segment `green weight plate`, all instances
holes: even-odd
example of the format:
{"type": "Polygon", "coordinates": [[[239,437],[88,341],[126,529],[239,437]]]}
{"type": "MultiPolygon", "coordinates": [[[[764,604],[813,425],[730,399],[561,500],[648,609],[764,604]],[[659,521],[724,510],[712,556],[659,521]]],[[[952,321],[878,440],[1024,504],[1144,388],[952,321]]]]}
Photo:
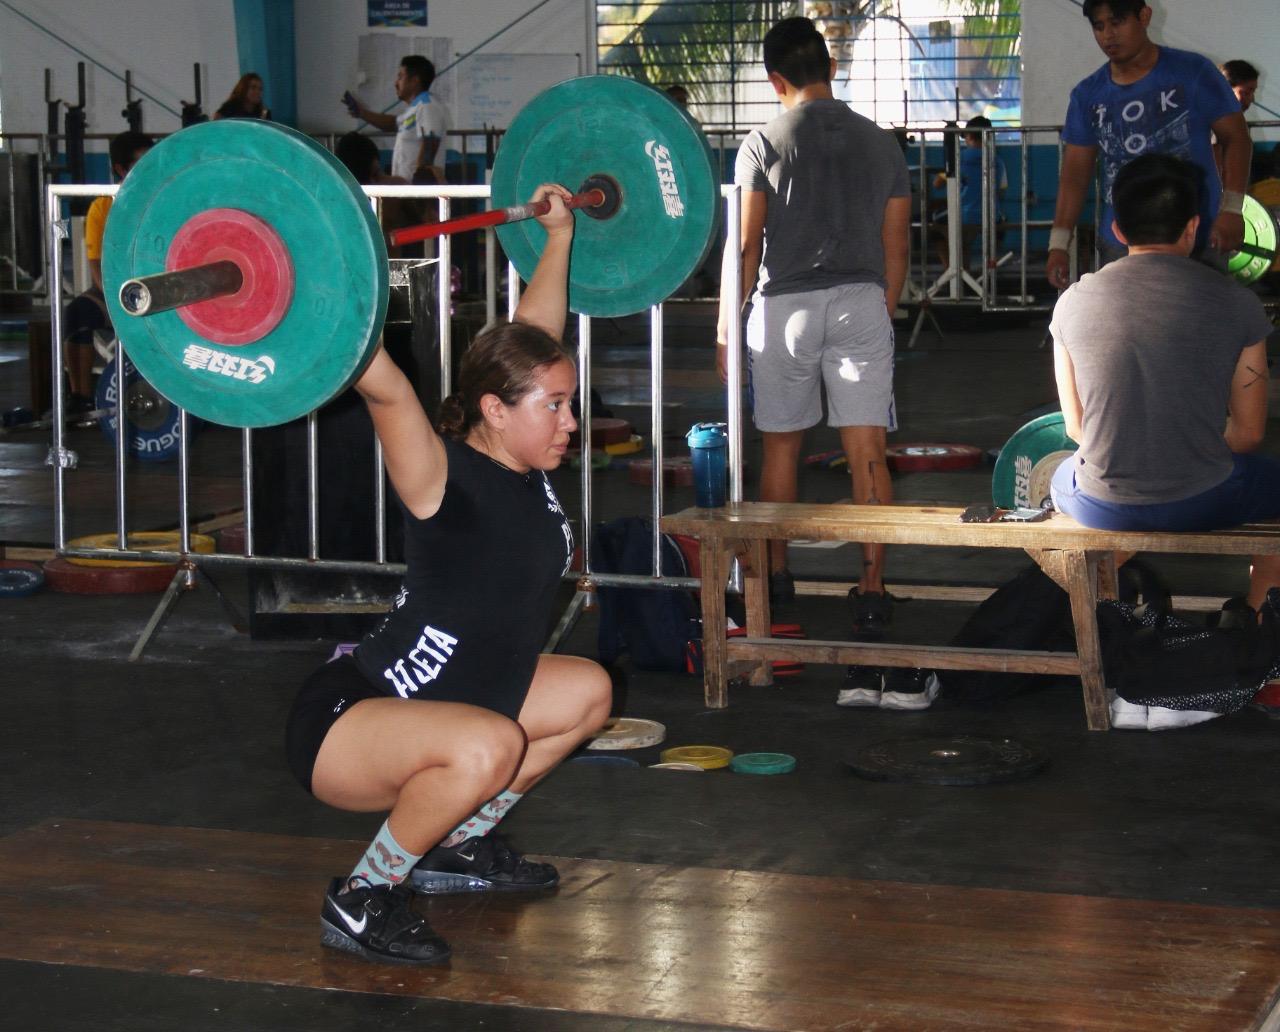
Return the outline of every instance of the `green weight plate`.
{"type": "Polygon", "coordinates": [[[122,184],[107,221],[102,257],[109,314],[131,360],[162,396],[203,419],[230,426],[257,427],[283,423],[310,412],[352,384],[374,352],[384,320],[388,296],[388,265],[382,232],[359,185],[333,156],[306,136],[276,124],[255,120],[225,120],[192,126],[166,138],[145,155],[122,184]],[[294,294],[286,314],[270,333],[249,345],[231,346],[206,341],[170,310],[139,318],[125,313],[118,300],[119,286],[126,280],[165,271],[166,254],[176,232],[196,214],[219,207],[243,209],[267,222],[282,239],[294,268],[294,294]]]}
{"type": "MultiPolygon", "coordinates": [[[[588,76],[565,81],[541,93],[517,114],[497,151],[492,182],[492,205],[496,208],[527,202],[539,184],[556,181],[574,192],[592,175],[610,176],[620,186],[621,204],[611,219],[594,219],[581,210],[575,213],[576,227],[571,257],[569,303],[573,312],[601,318],[638,313],[670,296],[700,266],[717,234],[720,214],[719,183],[711,151],[694,121],[659,90],[620,76],[588,76]]],[[[532,275],[546,238],[535,219],[501,225],[497,231],[506,253],[526,282],[532,275]]]]}
{"type": "Polygon", "coordinates": [[[992,495],[995,506],[1002,508],[1030,507],[1039,509],[1048,498],[1051,478],[1061,462],[1077,450],[1078,445],[1066,435],[1063,415],[1058,412],[1046,414],[1031,421],[1016,432],[1001,450],[994,467],[992,478],[992,495]]]}
{"type": "Polygon", "coordinates": [[[736,754],[730,762],[731,770],[738,773],[769,775],[790,773],[796,769],[797,761],[792,755],[770,752],[736,754]]]}
{"type": "Polygon", "coordinates": [[[1277,227],[1275,217],[1259,200],[1250,195],[1246,195],[1243,202],[1244,242],[1240,250],[1231,253],[1228,257],[1228,272],[1243,284],[1254,283],[1269,270],[1277,255],[1277,227]]]}

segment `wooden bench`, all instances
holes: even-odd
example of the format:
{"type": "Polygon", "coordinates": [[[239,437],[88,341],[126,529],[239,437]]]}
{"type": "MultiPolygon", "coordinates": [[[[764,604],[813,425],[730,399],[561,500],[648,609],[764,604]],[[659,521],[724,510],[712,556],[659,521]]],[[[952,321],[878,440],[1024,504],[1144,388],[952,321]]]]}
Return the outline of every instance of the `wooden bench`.
{"type": "Polygon", "coordinates": [[[772,683],[771,659],[787,659],[810,663],[852,664],[1073,675],[1081,678],[1088,729],[1109,729],[1109,701],[1102,667],[1096,613],[1097,599],[1116,597],[1116,552],[1141,552],[1243,556],[1280,553],[1280,524],[1255,525],[1204,533],[1110,532],[1085,528],[1060,513],[1040,523],[961,523],[961,508],[903,505],[832,505],[745,502],[716,509],[689,509],[661,518],[663,531],[697,538],[700,547],[705,701],[709,708],[727,707],[729,680],[746,675],[753,686],[772,683]],[[1077,645],[1077,653],[770,638],[767,541],[796,539],[909,545],[1023,549],[1069,594],[1077,645]],[[747,616],[747,636],[726,639],[724,588],[734,556],[742,562],[747,616]]]}

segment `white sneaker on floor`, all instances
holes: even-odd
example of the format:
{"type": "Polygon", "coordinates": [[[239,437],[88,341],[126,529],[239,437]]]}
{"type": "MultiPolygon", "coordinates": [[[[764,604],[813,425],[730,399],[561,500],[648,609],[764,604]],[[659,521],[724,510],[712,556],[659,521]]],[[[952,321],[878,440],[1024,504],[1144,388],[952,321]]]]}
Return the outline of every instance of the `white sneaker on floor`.
{"type": "Polygon", "coordinates": [[[1147,729],[1148,707],[1134,704],[1117,696],[1112,701],[1110,706],[1112,727],[1120,729],[1132,729],[1143,730],[1147,729]]]}
{"type": "Polygon", "coordinates": [[[1162,707],[1150,706],[1148,710],[1148,718],[1147,729],[1153,731],[1185,727],[1211,720],[1221,715],[1213,711],[1175,710],[1162,707]]]}
{"type": "Polygon", "coordinates": [[[1111,702],[1111,721],[1114,728],[1156,731],[1180,728],[1208,721],[1221,715],[1211,711],[1175,710],[1164,707],[1146,706],[1132,703],[1117,696],[1111,702]]]}
{"type": "Polygon", "coordinates": [[[836,704],[845,707],[877,707],[881,704],[882,690],[885,675],[883,669],[876,667],[852,666],[847,669],[844,685],[838,693],[836,704]]]}
{"type": "Polygon", "coordinates": [[[879,703],[880,708],[892,710],[921,710],[929,708],[939,692],[940,684],[936,671],[907,668],[892,668],[885,673],[884,684],[879,703]]]}

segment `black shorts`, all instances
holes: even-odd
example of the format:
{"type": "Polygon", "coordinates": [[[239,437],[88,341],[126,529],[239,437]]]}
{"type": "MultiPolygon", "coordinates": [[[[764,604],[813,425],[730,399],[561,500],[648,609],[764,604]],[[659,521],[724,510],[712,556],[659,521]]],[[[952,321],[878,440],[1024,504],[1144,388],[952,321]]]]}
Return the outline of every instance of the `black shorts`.
{"type": "Polygon", "coordinates": [[[75,297],[67,306],[64,318],[64,334],[67,343],[92,348],[95,330],[111,330],[111,325],[102,295],[96,288],[75,297]]]}
{"type": "Polygon", "coordinates": [[[332,725],[354,704],[364,699],[385,696],[369,683],[352,656],[344,655],[321,667],[308,677],[295,698],[286,723],[286,755],[291,770],[304,789],[311,793],[311,780],[315,761],[321,746],[332,725]]]}

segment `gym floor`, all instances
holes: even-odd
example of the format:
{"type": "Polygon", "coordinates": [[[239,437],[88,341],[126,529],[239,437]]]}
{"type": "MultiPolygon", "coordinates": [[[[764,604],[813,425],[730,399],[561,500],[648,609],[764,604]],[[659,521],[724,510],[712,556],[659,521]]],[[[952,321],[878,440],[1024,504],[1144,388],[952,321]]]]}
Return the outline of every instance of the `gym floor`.
{"type": "MultiPolygon", "coordinates": [[[[213,591],[185,593],[139,663],[126,659],[159,597],[39,594],[0,602],[6,713],[0,733],[0,981],[5,987],[0,1028],[67,1030],[553,1029],[652,1032],[671,1029],[1272,1029],[1280,992],[1280,845],[1274,771],[1280,725],[1251,707],[1187,730],[1086,732],[1078,681],[1049,682],[996,706],[972,708],[944,697],[919,714],[835,707],[842,669],[816,666],[771,688],[734,688],[727,710],[705,710],[698,678],[631,670],[619,677],[615,712],[665,724],[664,745],[627,753],[638,769],[567,763],[529,794],[503,826],[523,851],[560,858],[565,884],[548,899],[465,898],[421,903],[456,952],[448,969],[381,968],[321,950],[317,918],[325,876],[344,872],[381,817],[336,813],[304,795],[284,767],[283,718],[299,681],[334,650],[335,638],[255,640],[231,628],[213,591]],[[1047,768],[1019,783],[951,787],[873,782],[855,776],[843,762],[856,749],[887,738],[969,733],[1012,737],[1047,754],[1047,768]],[[798,770],[780,777],[647,770],[662,748],[683,743],[794,754],[798,770]]],[[[897,360],[898,440],[997,446],[1055,396],[1043,321],[938,311],[946,337],[929,330],[897,360]]],[[[668,454],[683,453],[681,431],[723,407],[711,365],[709,305],[668,305],[666,421],[668,454]]],[[[45,438],[0,438],[0,544],[48,548],[53,528],[45,438]]],[[[596,383],[606,406],[648,437],[645,326],[624,319],[597,330],[596,383]]],[[[901,548],[889,554],[890,582],[999,585],[1028,562],[1014,553],[901,548]]],[[[210,428],[193,445],[195,515],[211,518],[238,507],[238,433],[210,428]]],[[[98,431],[78,430],[72,534],[111,529],[111,451],[98,431]]],[[[897,476],[898,499],[965,504],[990,498],[990,469],[897,476]]],[[[1176,594],[1226,596],[1241,592],[1248,573],[1234,560],[1156,560],[1176,594]]],[[[172,527],[176,508],[176,463],[131,472],[135,529],[172,527]]],[[[946,642],[972,606],[914,600],[897,606],[892,640],[946,642]]],[[[596,474],[596,518],[648,512],[648,493],[615,469],[596,474]]],[[[774,616],[800,622],[810,637],[847,635],[843,601],[804,596],[774,616]]],[[[791,553],[800,578],[851,580],[861,555],[851,547],[791,553]]],[[[0,345],[0,409],[26,402],[26,344],[11,333],[0,345]]],[[[808,469],[801,490],[809,501],[848,498],[845,475],[808,469]]],[[[594,655],[596,619],[590,611],[575,626],[566,651],[594,655]]],[[[237,606],[247,606],[244,573],[214,574],[237,606]]],[[[578,504],[577,474],[565,469],[555,483],[571,512],[578,504]]],[[[807,454],[838,446],[826,428],[812,432],[807,454]]],[[[672,490],[668,511],[693,503],[689,489],[672,490]]],[[[758,469],[758,437],[749,432],[748,467],[758,469]]]]}

